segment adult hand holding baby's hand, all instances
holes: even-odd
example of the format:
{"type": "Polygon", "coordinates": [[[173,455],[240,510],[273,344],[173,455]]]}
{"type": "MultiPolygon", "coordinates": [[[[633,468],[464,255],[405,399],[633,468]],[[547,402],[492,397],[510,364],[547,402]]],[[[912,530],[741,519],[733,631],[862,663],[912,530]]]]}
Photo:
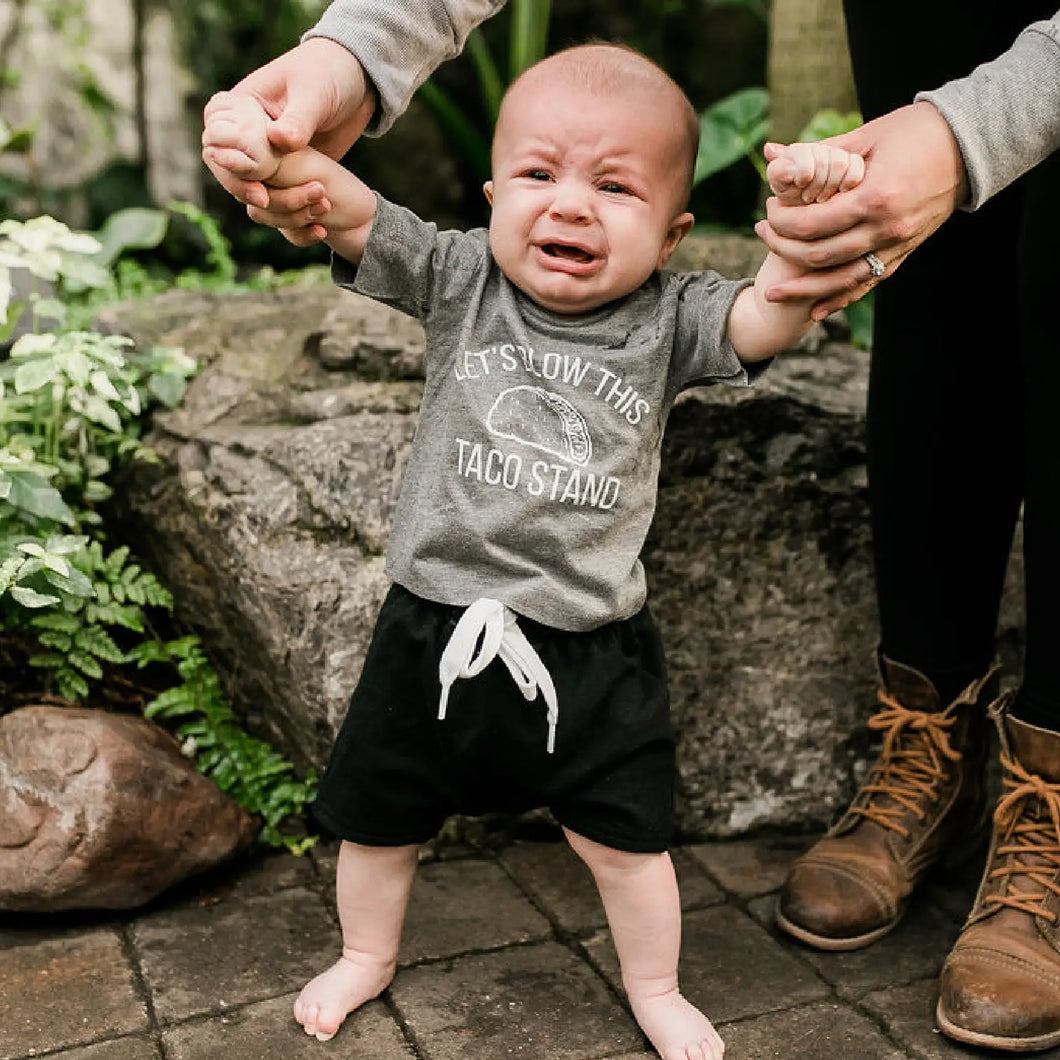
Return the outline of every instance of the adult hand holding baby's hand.
{"type": "MultiPolygon", "coordinates": [[[[267,121],[263,122],[270,146],[284,153],[310,144],[334,159],[341,158],[366,127],[375,109],[375,96],[357,59],[344,47],[326,38],[310,38],[249,75],[228,92],[213,96],[204,109],[204,125],[209,127],[214,116],[231,106],[231,96],[241,96],[254,101],[267,121]]],[[[204,162],[221,185],[248,208],[248,215],[256,222],[279,228],[290,240],[290,229],[302,229],[294,242],[303,245],[323,239],[324,230],[305,218],[323,215],[329,207],[319,182],[282,189],[272,189],[240,172],[245,164],[236,156],[222,156],[237,166],[223,165],[208,147],[204,136],[204,162]]],[[[225,148],[242,151],[240,144],[225,148]]]]}
{"type": "Polygon", "coordinates": [[[813,314],[817,320],[863,296],[877,281],[864,256],[872,253],[891,275],[912,252],[940,226],[967,195],[966,175],[957,142],[941,114],[927,101],[899,108],[829,142],[865,158],[865,177],[857,187],[826,202],[792,204],[776,195],[767,201],[767,219],[756,224],[756,232],[775,254],[811,271],[800,277],[776,284],[766,294],[774,301],[800,300],[811,297],[818,301],[813,314]]]}

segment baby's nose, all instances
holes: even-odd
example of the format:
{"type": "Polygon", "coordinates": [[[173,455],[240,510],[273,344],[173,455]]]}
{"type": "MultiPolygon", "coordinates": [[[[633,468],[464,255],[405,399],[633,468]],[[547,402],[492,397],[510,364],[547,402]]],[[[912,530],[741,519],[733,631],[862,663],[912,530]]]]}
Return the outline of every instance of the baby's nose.
{"type": "Polygon", "coordinates": [[[550,212],[554,218],[569,221],[587,221],[592,217],[589,189],[579,182],[569,181],[562,181],[556,184],[550,212]]]}

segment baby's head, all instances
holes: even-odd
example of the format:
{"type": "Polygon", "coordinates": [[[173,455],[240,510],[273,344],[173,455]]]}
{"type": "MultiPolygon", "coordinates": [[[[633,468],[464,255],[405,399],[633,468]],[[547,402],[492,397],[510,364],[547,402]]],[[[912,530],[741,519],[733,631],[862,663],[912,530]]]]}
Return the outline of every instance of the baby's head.
{"type": "Polygon", "coordinates": [[[493,140],[491,180],[484,187],[493,209],[489,241],[496,261],[509,279],[542,306],[565,315],[583,313],[630,293],[663,265],[694,220],[685,210],[698,143],[698,120],[684,93],[661,68],[632,49],[612,44],[586,44],[562,51],[529,68],[509,88],[502,103],[493,140]]]}

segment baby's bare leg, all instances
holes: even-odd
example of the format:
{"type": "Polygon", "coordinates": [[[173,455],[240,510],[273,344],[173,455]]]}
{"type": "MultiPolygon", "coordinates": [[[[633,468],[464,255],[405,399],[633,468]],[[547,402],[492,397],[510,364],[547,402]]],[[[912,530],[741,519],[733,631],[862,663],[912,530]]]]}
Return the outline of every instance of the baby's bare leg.
{"type": "Polygon", "coordinates": [[[294,1005],[294,1015],[307,1034],[324,1041],[333,1037],[348,1014],[383,991],[393,979],[402,926],[418,857],[418,846],[369,847],[343,841],[339,852],[336,888],[337,907],[342,931],[342,954],[335,964],[304,987],[294,1005]]]}
{"type": "Polygon", "coordinates": [[[592,871],[602,899],[620,963],[623,982],[635,1018],[663,1060],[721,1060],[725,1047],[710,1021],[680,994],[677,977],[681,927],[680,901],[672,863],[668,854],[636,854],[611,849],[565,829],[567,840],[592,871]]]}

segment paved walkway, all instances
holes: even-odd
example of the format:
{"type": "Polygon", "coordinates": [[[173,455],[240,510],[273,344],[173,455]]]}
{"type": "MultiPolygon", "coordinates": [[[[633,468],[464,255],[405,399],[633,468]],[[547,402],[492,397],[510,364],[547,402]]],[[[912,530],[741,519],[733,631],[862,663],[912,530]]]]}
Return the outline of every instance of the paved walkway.
{"type": "MultiPolygon", "coordinates": [[[[393,1060],[647,1060],[652,1056],[623,1003],[602,911],[587,873],[562,843],[519,840],[491,854],[459,851],[421,866],[410,910],[397,978],[385,996],[363,1008],[327,1045],[305,1037],[289,1013],[300,984],[334,960],[338,936],[331,895],[336,847],[326,845],[300,860],[284,854],[257,858],[173,894],[138,914],[51,919],[6,916],[0,920],[0,1060],[53,1057],[63,1060],[326,1060],[330,1057],[393,1060]]],[[[772,840],[689,845],[675,852],[686,910],[682,983],[687,994],[716,1021],[727,1043],[727,1060],[924,1060],[989,1055],[956,1048],[933,1028],[934,978],[973,896],[977,866],[928,887],[899,930],[864,952],[822,955],[778,935],[769,924],[773,892],[804,841],[772,840]]]]}

